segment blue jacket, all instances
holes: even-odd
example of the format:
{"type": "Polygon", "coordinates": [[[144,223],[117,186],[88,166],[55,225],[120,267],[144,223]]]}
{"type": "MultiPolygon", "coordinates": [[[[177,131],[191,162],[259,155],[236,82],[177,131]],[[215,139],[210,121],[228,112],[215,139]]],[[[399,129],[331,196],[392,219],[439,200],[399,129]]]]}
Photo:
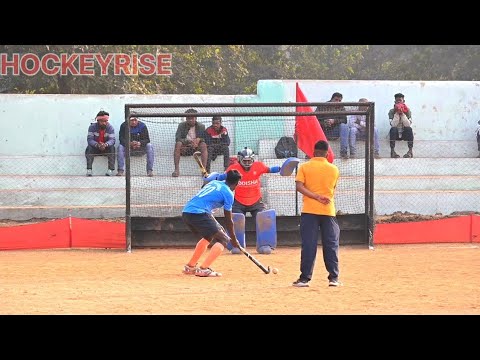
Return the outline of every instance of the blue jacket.
{"type": "MultiPolygon", "coordinates": [[[[95,147],[97,146],[99,138],[99,126],[97,122],[93,123],[91,123],[88,129],[87,142],[89,146],[95,147]]],[[[105,143],[107,143],[109,147],[113,147],[115,144],[116,139],[115,136],[115,132],[113,126],[109,123],[107,123],[107,125],[105,135],[105,143]]]]}

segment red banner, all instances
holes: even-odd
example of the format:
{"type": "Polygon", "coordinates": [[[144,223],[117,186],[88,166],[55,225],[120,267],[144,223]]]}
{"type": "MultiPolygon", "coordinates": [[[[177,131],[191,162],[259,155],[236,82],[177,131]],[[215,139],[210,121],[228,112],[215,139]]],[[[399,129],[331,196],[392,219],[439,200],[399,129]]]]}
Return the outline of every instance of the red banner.
{"type": "MultiPolygon", "coordinates": [[[[306,116],[296,116],[295,123],[295,140],[299,149],[300,149],[311,158],[313,155],[315,145],[318,141],[323,140],[327,141],[327,139],[316,116],[312,115],[306,116]]],[[[308,101],[296,82],[296,102],[301,103],[307,103],[308,101]]],[[[296,112],[314,112],[310,106],[296,106],[296,112]]],[[[329,145],[327,160],[331,163],[333,162],[335,157],[333,151],[329,145]]]]}

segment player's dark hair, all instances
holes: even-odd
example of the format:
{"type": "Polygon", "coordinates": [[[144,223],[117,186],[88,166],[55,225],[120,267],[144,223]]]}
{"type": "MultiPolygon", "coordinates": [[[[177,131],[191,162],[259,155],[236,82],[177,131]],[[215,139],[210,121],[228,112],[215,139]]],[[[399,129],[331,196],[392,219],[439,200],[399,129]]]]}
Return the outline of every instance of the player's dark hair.
{"type": "Polygon", "coordinates": [[[314,147],[314,156],[317,157],[327,157],[328,152],[328,148],[329,146],[327,141],[321,140],[317,142],[314,147]]]}
{"type": "Polygon", "coordinates": [[[315,150],[328,151],[328,142],[324,141],[325,140],[321,140],[317,142],[314,147],[315,150]]]}
{"type": "Polygon", "coordinates": [[[96,116],[98,117],[99,116],[109,116],[109,113],[103,110],[102,110],[98,112],[96,116]]]}
{"type": "Polygon", "coordinates": [[[242,176],[238,170],[232,169],[234,170],[229,170],[227,173],[226,184],[231,185],[237,185],[240,180],[242,176]]]}
{"type": "Polygon", "coordinates": [[[186,109],[185,114],[197,114],[198,112],[198,111],[192,108],[191,108],[187,110],[186,109]]]}
{"type": "Polygon", "coordinates": [[[332,94],[331,99],[331,100],[336,97],[339,97],[343,99],[343,95],[341,93],[337,92],[336,92],[332,94]]]}
{"type": "Polygon", "coordinates": [[[398,93],[394,95],[394,97],[395,99],[400,98],[404,98],[404,95],[402,93],[398,93]]]}
{"type": "Polygon", "coordinates": [[[222,117],[218,115],[216,115],[212,117],[212,123],[216,120],[220,120],[218,121],[222,122],[222,117]]]}

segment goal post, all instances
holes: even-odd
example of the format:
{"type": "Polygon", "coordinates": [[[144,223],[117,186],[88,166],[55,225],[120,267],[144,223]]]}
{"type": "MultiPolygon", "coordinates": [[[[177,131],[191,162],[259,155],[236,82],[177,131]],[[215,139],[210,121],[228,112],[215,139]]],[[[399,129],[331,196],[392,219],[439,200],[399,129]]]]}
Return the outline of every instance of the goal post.
{"type": "MultiPolygon", "coordinates": [[[[147,176],[145,156],[137,156],[130,151],[130,147],[125,146],[126,208],[126,249],[131,252],[132,246],[187,246],[192,240],[192,236],[180,221],[182,209],[186,202],[197,193],[203,183],[198,165],[189,153],[180,155],[178,176],[172,176],[175,169],[175,137],[180,124],[193,114],[197,122],[206,129],[212,125],[214,119],[221,119],[221,124],[226,130],[229,140],[228,147],[225,135],[214,136],[215,142],[207,144],[211,154],[209,161],[209,171],[223,172],[229,161],[234,161],[239,151],[246,147],[253,150],[257,160],[268,166],[281,166],[285,159],[277,158],[274,149],[281,136],[294,137],[297,122],[327,117],[346,118],[348,122],[344,126],[350,128],[352,116],[362,116],[366,121],[366,135],[356,143],[356,158],[346,159],[341,158],[341,137],[325,135],[335,155],[334,164],[340,169],[340,178],[336,189],[335,204],[342,234],[347,235],[350,230],[356,234],[353,242],[373,246],[374,214],[374,103],[343,102],[333,106],[331,102],[309,102],[305,103],[179,103],[125,104],[125,125],[128,130],[130,117],[135,116],[147,127],[155,158],[153,176],[147,176]],[[213,146],[218,142],[228,148],[228,152],[217,150],[222,146],[213,146]]],[[[290,234],[298,233],[297,224],[302,206],[302,196],[295,191],[295,172],[290,177],[277,174],[266,174],[261,176],[261,185],[263,200],[269,209],[274,209],[281,220],[277,230],[290,234]]],[[[301,163],[309,160],[302,149],[298,149],[298,157],[301,163]]],[[[126,131],[126,142],[130,144],[130,132],[126,131]]],[[[215,215],[221,218],[224,213],[220,210],[215,215]]],[[[205,134],[194,134],[203,139],[205,134]]]]}

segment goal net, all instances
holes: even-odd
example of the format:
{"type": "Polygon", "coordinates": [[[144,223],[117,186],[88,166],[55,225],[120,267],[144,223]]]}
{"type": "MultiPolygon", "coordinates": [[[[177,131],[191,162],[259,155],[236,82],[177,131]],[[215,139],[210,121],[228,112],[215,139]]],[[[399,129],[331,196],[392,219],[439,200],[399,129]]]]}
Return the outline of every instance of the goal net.
{"type": "MultiPolygon", "coordinates": [[[[204,164],[210,172],[224,172],[225,166],[236,160],[238,152],[247,147],[254,151],[256,161],[261,161],[267,166],[281,166],[285,158],[278,158],[275,148],[282,136],[297,139],[318,124],[319,119],[339,119],[340,124],[333,129],[324,131],[335,157],[334,164],[339,168],[340,176],[335,197],[337,215],[360,214],[365,216],[365,235],[367,242],[372,242],[373,224],[373,167],[374,151],[373,147],[374,103],[327,103],[236,103],[130,104],[125,105],[125,126],[129,129],[129,120],[133,116],[146,125],[154,157],[152,173],[148,173],[148,154],[137,153],[125,146],[127,248],[132,248],[129,236],[131,218],[167,219],[180,216],[185,203],[197,193],[203,184],[200,168],[193,158],[192,153],[177,153],[178,169],[175,163],[175,148],[179,133],[189,128],[181,124],[194,115],[196,122],[208,129],[218,118],[226,130],[213,142],[224,146],[213,147],[213,143],[206,144],[212,156],[204,164]],[[345,141],[349,141],[350,129],[358,117],[366,121],[364,136],[357,134],[355,158],[342,158],[345,141]]],[[[277,172],[261,175],[261,186],[263,201],[269,209],[275,209],[277,216],[295,217],[300,215],[302,207],[302,195],[295,191],[295,172],[289,176],[280,176],[277,172]]],[[[301,163],[308,161],[307,150],[298,148],[297,156],[301,163]]],[[[132,135],[126,131],[126,142],[130,143],[132,135]]],[[[196,137],[205,138],[204,134],[195,134],[196,137]]],[[[215,216],[223,216],[220,210],[215,216]]]]}

